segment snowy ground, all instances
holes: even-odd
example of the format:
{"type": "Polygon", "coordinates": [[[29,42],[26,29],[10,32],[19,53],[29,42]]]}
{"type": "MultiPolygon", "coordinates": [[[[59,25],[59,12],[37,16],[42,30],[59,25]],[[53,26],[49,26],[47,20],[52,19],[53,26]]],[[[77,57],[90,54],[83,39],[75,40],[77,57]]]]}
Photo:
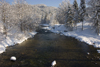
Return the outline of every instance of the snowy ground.
{"type": "MultiPolygon", "coordinates": [[[[84,25],[84,29],[82,32],[82,27],[80,22],[79,24],[78,22],[77,27],[78,25],[77,30],[72,31],[68,31],[68,33],[66,27],[64,25],[60,25],[58,24],[52,27],[47,28],[49,27],[45,27],[45,29],[48,29],[55,33],[56,33],[67,36],[75,37],[77,39],[90,45],[92,45],[97,48],[100,48],[100,35],[99,37],[93,29],[90,28],[92,28],[90,24],[87,22],[85,22],[84,25]]],[[[96,50],[98,51],[99,54],[100,52],[100,50],[96,50]]]]}
{"type": "Polygon", "coordinates": [[[3,31],[3,24],[0,20],[0,53],[2,53],[6,51],[6,47],[16,45],[14,44],[19,44],[28,39],[29,38],[34,37],[34,35],[38,32],[32,31],[33,32],[28,32],[24,31],[26,32],[21,32],[17,26],[11,27],[10,28],[8,27],[9,30],[7,30],[7,37],[2,33],[3,31]]]}
{"type": "Polygon", "coordinates": [[[34,32],[29,33],[26,35],[22,33],[17,33],[17,36],[13,35],[12,36],[10,32],[6,38],[5,37],[0,35],[1,36],[0,39],[0,53],[1,53],[5,52],[6,48],[6,47],[16,45],[14,44],[19,44],[28,39],[29,38],[33,37],[37,32],[36,32],[32,31],[34,32]]]}

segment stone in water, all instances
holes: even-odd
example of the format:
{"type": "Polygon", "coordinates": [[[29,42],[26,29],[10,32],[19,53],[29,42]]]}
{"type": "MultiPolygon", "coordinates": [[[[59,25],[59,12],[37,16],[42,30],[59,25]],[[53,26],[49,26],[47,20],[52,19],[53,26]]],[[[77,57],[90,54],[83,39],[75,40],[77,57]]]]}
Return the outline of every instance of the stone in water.
{"type": "Polygon", "coordinates": [[[89,54],[91,53],[87,52],[88,55],[91,55],[89,54]]]}
{"type": "Polygon", "coordinates": [[[13,56],[9,59],[12,61],[16,61],[16,57],[14,56],[13,56]]]}
{"type": "Polygon", "coordinates": [[[51,65],[53,65],[50,67],[54,67],[56,65],[56,61],[54,60],[51,65]]]}

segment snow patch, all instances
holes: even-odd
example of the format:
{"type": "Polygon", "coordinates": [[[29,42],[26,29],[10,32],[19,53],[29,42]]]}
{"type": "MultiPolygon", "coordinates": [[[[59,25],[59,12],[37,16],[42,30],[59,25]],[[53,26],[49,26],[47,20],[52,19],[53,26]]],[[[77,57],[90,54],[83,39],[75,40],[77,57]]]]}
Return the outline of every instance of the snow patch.
{"type": "MultiPolygon", "coordinates": [[[[1,41],[0,46],[0,53],[3,53],[6,49],[6,47],[16,45],[14,44],[19,44],[28,39],[29,38],[33,37],[37,32],[36,32],[32,31],[34,32],[29,33],[26,35],[23,33],[16,33],[19,34],[15,37],[16,36],[10,37],[12,36],[7,36],[6,38],[1,41]]],[[[11,35],[10,32],[9,34],[11,35]]]]}
{"type": "Polygon", "coordinates": [[[100,52],[100,50],[96,50],[98,51],[99,54],[100,52]]]}

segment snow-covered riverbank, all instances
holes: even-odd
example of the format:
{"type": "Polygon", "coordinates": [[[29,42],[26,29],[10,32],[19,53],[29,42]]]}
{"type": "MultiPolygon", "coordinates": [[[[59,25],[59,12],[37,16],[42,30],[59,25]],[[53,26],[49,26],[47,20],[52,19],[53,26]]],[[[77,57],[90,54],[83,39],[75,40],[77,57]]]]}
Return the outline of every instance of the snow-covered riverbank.
{"type": "MultiPolygon", "coordinates": [[[[84,29],[82,32],[81,27],[81,23],[78,23],[77,26],[77,30],[71,31],[67,31],[67,29],[64,25],[58,24],[55,25],[51,27],[51,26],[44,27],[44,29],[46,29],[50,30],[55,33],[63,35],[68,36],[74,37],[82,42],[84,42],[90,45],[92,45],[97,48],[100,48],[100,36],[97,35],[94,29],[90,29],[92,28],[90,24],[86,22],[84,24],[84,29]]],[[[9,36],[5,38],[7,39],[3,39],[0,43],[0,53],[4,52],[7,46],[12,46],[18,43],[20,44],[21,43],[29,38],[33,37],[37,32],[30,32],[32,33],[28,33],[26,36],[24,33],[18,33],[16,38],[13,34],[13,36],[9,36]]],[[[98,51],[99,54],[100,52],[100,50],[96,50],[98,51]]],[[[3,37],[0,38],[1,40],[2,38],[3,37]]]]}
{"type": "Polygon", "coordinates": [[[28,39],[28,38],[34,37],[35,34],[36,34],[37,32],[33,31],[33,32],[29,33],[26,35],[24,33],[17,33],[17,36],[11,35],[11,32],[10,35],[8,34],[8,36],[6,37],[6,39],[4,38],[4,36],[1,36],[1,38],[0,39],[1,41],[0,41],[0,53],[3,53],[6,50],[6,47],[15,45],[15,44],[19,44],[28,39]],[[3,37],[3,40],[2,40],[3,37]],[[11,36],[10,35],[11,35],[11,36]]]}
{"type": "MultiPolygon", "coordinates": [[[[53,26],[54,27],[45,28],[51,30],[52,32],[57,33],[62,35],[74,37],[82,42],[84,42],[90,45],[92,45],[97,48],[100,48],[100,36],[97,35],[94,29],[93,30],[90,24],[91,23],[86,22],[84,24],[84,29],[82,32],[82,28],[81,23],[78,23],[77,26],[77,30],[71,31],[67,31],[66,27],[63,25],[58,24],[53,26]]],[[[99,51],[100,51],[100,50],[96,50],[100,53],[99,51]]]]}

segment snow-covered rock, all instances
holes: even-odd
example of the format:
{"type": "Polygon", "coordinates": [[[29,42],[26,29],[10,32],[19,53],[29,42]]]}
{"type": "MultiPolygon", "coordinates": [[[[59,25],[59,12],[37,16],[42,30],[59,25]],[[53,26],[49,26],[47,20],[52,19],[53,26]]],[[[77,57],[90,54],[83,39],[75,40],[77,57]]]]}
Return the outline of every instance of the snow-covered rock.
{"type": "Polygon", "coordinates": [[[51,64],[52,66],[50,67],[54,67],[56,65],[56,61],[54,60],[51,64]]]}
{"type": "Polygon", "coordinates": [[[16,61],[16,57],[14,56],[13,56],[9,59],[12,61],[16,61]]]}
{"type": "Polygon", "coordinates": [[[87,52],[88,55],[91,55],[89,54],[91,53],[87,52]]]}

